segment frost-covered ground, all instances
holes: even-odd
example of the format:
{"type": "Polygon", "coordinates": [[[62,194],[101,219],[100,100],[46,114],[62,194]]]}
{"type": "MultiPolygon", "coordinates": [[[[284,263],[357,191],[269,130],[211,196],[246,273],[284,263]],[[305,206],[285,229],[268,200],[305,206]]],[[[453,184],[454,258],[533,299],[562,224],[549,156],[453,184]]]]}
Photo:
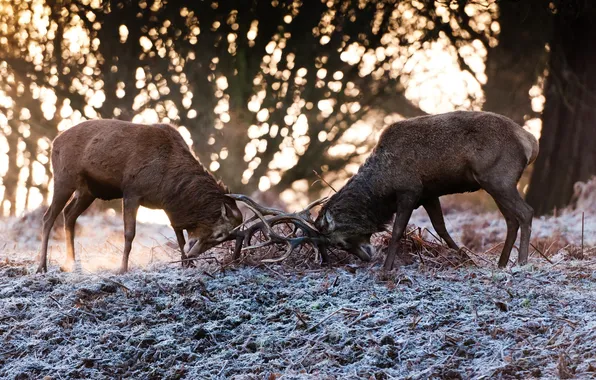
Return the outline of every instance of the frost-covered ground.
{"type": "MultiPolygon", "coordinates": [[[[352,259],[331,268],[310,265],[230,265],[227,246],[206,255],[219,260],[202,260],[197,268],[181,269],[174,261],[178,258],[171,229],[166,226],[139,224],[131,258],[132,271],[124,275],[115,275],[121,259],[122,225],[120,218],[96,214],[79,218],[77,245],[78,269],[75,273],[61,273],[57,267],[63,261],[64,241],[58,230],[53,241],[49,274],[33,275],[39,242],[39,213],[23,219],[0,219],[0,378],[233,378],[238,379],[317,378],[596,378],[596,213],[587,208],[584,226],[584,254],[581,258],[581,209],[568,211],[555,218],[534,220],[533,243],[546,257],[534,251],[529,267],[498,270],[495,265],[505,233],[505,223],[498,213],[449,212],[446,216],[448,228],[456,240],[474,249],[473,262],[450,265],[432,265],[427,260],[385,275],[379,270],[382,254],[370,265],[352,259]]],[[[412,224],[431,227],[423,211],[415,213],[412,224]]],[[[375,240],[383,244],[383,236],[375,240]]]]}
{"type": "Polygon", "coordinates": [[[7,265],[2,269],[0,333],[0,378],[114,378],[270,378],[274,376],[288,378],[508,378],[557,377],[566,372],[584,379],[596,375],[596,276],[593,269],[583,267],[530,269],[516,272],[475,269],[446,270],[436,273],[408,269],[388,278],[379,278],[374,268],[343,268],[302,273],[288,273],[251,268],[231,270],[210,277],[195,269],[162,268],[116,276],[107,273],[84,275],[53,273],[43,276],[25,276],[17,266],[7,265]]]}

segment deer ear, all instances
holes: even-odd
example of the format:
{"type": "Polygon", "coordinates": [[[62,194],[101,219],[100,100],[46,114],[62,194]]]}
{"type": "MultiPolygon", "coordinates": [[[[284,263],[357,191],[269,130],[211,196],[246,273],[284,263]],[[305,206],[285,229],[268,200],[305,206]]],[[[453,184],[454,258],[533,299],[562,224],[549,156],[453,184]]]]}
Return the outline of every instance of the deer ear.
{"type": "Polygon", "coordinates": [[[234,211],[228,204],[224,203],[222,203],[222,210],[221,208],[223,218],[228,219],[232,217],[237,217],[238,215],[234,211]]]}
{"type": "Polygon", "coordinates": [[[243,216],[241,211],[236,207],[237,208],[233,208],[227,204],[228,210],[230,212],[230,216],[235,217],[233,218],[238,219],[241,221],[243,220],[243,216]]]}
{"type": "Polygon", "coordinates": [[[329,212],[326,212],[324,217],[326,222],[328,231],[331,231],[335,229],[335,222],[333,218],[329,212]]]}
{"type": "Polygon", "coordinates": [[[222,180],[218,180],[217,182],[220,187],[221,187],[225,194],[230,194],[230,190],[229,189],[222,180]]]}

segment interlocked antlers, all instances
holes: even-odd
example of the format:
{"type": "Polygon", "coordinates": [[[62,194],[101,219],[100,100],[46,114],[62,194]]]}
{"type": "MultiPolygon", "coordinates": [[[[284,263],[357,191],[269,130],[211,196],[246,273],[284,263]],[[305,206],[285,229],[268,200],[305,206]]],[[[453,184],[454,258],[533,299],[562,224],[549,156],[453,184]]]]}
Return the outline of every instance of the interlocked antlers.
{"type": "Polygon", "coordinates": [[[230,233],[230,239],[236,239],[236,243],[233,258],[238,259],[241,251],[263,247],[274,244],[287,244],[287,249],[283,256],[275,259],[264,259],[263,262],[278,262],[283,260],[290,256],[294,249],[304,243],[309,243],[319,251],[323,262],[328,262],[328,258],[326,250],[326,240],[314,226],[310,210],[320,204],[325,202],[328,198],[322,198],[309,204],[306,208],[298,212],[292,213],[286,213],[280,210],[260,205],[246,195],[236,194],[227,194],[227,196],[237,201],[244,203],[254,214],[254,215],[230,233]],[[300,230],[303,236],[293,237],[283,236],[274,231],[273,227],[280,224],[287,224],[290,223],[294,225],[294,233],[300,230]],[[260,231],[268,240],[254,245],[250,245],[253,236],[260,231]],[[261,221],[248,226],[248,224],[258,219],[261,221]]]}

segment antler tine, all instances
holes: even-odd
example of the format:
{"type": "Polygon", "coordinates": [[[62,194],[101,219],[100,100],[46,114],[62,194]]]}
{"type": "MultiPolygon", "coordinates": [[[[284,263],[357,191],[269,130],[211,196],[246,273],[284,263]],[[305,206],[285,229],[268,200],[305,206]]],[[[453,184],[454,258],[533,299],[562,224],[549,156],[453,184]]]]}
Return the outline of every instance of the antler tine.
{"type": "Polygon", "coordinates": [[[241,194],[226,194],[226,196],[235,200],[243,203],[256,214],[251,217],[232,230],[233,233],[241,229],[249,223],[255,220],[260,218],[255,211],[258,210],[261,214],[261,216],[266,215],[278,215],[283,214],[283,211],[276,209],[260,205],[248,196],[241,194]]]}
{"type": "Polygon", "coordinates": [[[269,263],[279,262],[284,260],[289,257],[296,247],[303,243],[309,241],[304,237],[298,237],[300,238],[287,239],[288,247],[285,253],[280,257],[273,259],[264,259],[260,261],[264,262],[269,263]]]}
{"type": "MultiPolygon", "coordinates": [[[[242,237],[244,244],[249,244],[254,234],[260,230],[267,229],[266,225],[271,227],[286,222],[290,222],[302,230],[306,235],[302,241],[314,238],[319,238],[319,234],[317,230],[312,227],[307,223],[295,215],[280,215],[267,219],[266,224],[262,221],[250,226],[245,230],[235,233],[234,237],[238,238],[242,237]]],[[[289,238],[276,234],[273,238],[261,244],[243,248],[242,250],[252,249],[268,245],[274,242],[278,242],[280,243],[288,241],[289,238]]]]}
{"type": "Polygon", "coordinates": [[[244,235],[240,233],[241,229],[251,222],[260,218],[257,214],[257,210],[263,214],[267,215],[272,214],[276,215],[280,211],[278,210],[272,209],[258,205],[255,201],[244,195],[240,194],[225,194],[230,198],[245,203],[255,214],[248,219],[244,221],[233,229],[230,234],[227,240],[238,239],[244,235]]]}
{"type": "Polygon", "coordinates": [[[255,215],[253,215],[253,216],[246,220],[244,224],[247,224],[258,219],[260,219],[255,215]]]}
{"type": "Polygon", "coordinates": [[[252,206],[251,210],[253,208],[258,210],[263,215],[279,215],[285,213],[281,210],[264,206],[259,204],[249,197],[245,195],[241,194],[226,194],[226,196],[233,199],[244,203],[248,206],[252,206]]]}
{"type": "MultiPolygon", "coordinates": [[[[250,226],[244,230],[240,230],[241,227],[245,226],[248,222],[255,218],[251,218],[249,221],[245,221],[240,225],[230,232],[229,236],[224,241],[234,240],[236,241],[233,254],[234,259],[238,259],[242,250],[251,249],[257,247],[249,247],[243,248],[242,246],[245,244],[249,244],[251,240],[255,233],[261,230],[266,229],[270,226],[262,221],[258,223],[254,224],[250,226]]],[[[270,239],[264,243],[270,244],[274,242],[270,239]]],[[[255,216],[256,220],[260,217],[255,216]]]]}
{"type": "MultiPolygon", "coordinates": [[[[285,240],[288,244],[288,248],[283,256],[273,259],[264,259],[260,261],[264,262],[273,263],[282,261],[289,257],[294,250],[299,246],[304,243],[309,243],[313,245],[318,248],[320,243],[322,243],[319,238],[313,238],[305,236],[301,236],[303,237],[292,238],[285,240]]],[[[327,256],[324,252],[325,260],[327,256]]]]}
{"type": "Polygon", "coordinates": [[[238,258],[241,251],[264,247],[276,243],[285,243],[288,247],[283,256],[275,259],[268,259],[262,261],[264,262],[277,262],[286,259],[299,246],[304,243],[309,243],[316,247],[322,244],[324,245],[326,241],[314,226],[309,210],[327,200],[327,198],[322,198],[311,203],[302,211],[295,213],[286,213],[280,210],[263,206],[260,205],[250,198],[241,194],[227,194],[227,196],[237,201],[244,203],[255,215],[234,229],[230,235],[229,240],[236,239],[236,245],[234,251],[234,258],[238,258]],[[304,232],[302,236],[292,238],[288,236],[281,235],[273,230],[273,226],[284,223],[291,223],[304,232]],[[263,232],[267,240],[253,245],[249,245],[252,238],[258,231],[263,232]],[[247,224],[259,218],[260,222],[253,224],[242,230],[247,224]],[[267,219],[265,215],[272,216],[267,219]],[[243,248],[242,245],[248,245],[243,248]]]}
{"type": "Polygon", "coordinates": [[[280,215],[269,219],[269,224],[274,225],[279,224],[285,222],[290,222],[300,228],[305,232],[312,236],[317,236],[320,234],[317,229],[310,225],[310,221],[306,220],[297,214],[292,215],[291,213],[287,215],[280,215]]]}
{"type": "Polygon", "coordinates": [[[310,203],[310,204],[305,207],[303,211],[309,211],[313,208],[321,204],[326,202],[328,199],[328,197],[324,197],[310,203]]]}
{"type": "Polygon", "coordinates": [[[239,259],[244,239],[242,236],[236,236],[235,239],[236,240],[235,243],[233,254],[233,259],[235,260],[239,259]]]}
{"type": "Polygon", "coordinates": [[[235,227],[231,232],[230,230],[230,236],[232,236],[232,238],[228,238],[228,240],[233,240],[231,239],[237,237],[241,229],[247,225],[251,222],[260,218],[256,215],[253,215],[248,219],[244,221],[239,225],[235,227]]]}
{"type": "Polygon", "coordinates": [[[256,216],[260,219],[262,223],[262,227],[264,227],[267,231],[267,233],[271,236],[273,235],[277,236],[277,234],[276,234],[268,223],[266,219],[259,210],[252,205],[246,202],[246,206],[254,212],[256,216]]]}
{"type": "Polygon", "coordinates": [[[299,216],[310,223],[314,223],[310,210],[319,205],[326,202],[328,199],[328,197],[324,197],[310,203],[302,210],[295,214],[299,216]]]}
{"type": "MultiPolygon", "coordinates": [[[[263,247],[278,242],[288,242],[291,240],[276,233],[270,224],[272,220],[281,221],[287,219],[292,220],[295,224],[300,224],[301,228],[308,231],[311,234],[317,231],[303,223],[301,219],[291,215],[278,215],[267,220],[258,208],[262,208],[249,198],[241,195],[237,199],[243,202],[261,221],[259,224],[251,226],[250,231],[246,230],[244,234],[244,243],[249,243],[251,237],[259,230],[265,229],[267,233],[268,239],[264,242],[255,245],[242,248],[242,250],[246,250],[263,247]]],[[[276,211],[281,213],[281,211],[277,210],[276,211]]],[[[290,243],[293,245],[297,243],[290,243]]],[[[238,232],[236,235],[240,235],[238,232]]]]}

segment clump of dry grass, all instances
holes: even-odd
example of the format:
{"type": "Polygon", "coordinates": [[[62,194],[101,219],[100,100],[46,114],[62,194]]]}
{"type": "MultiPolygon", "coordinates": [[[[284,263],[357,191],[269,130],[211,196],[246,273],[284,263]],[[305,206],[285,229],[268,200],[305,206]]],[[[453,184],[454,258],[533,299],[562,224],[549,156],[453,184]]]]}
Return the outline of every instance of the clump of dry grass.
{"type": "Polygon", "coordinates": [[[6,277],[10,278],[22,276],[28,274],[27,265],[33,265],[35,261],[31,260],[11,260],[6,258],[0,262],[0,272],[6,277]]]}
{"type": "MultiPolygon", "coordinates": [[[[305,270],[317,269],[321,267],[321,259],[320,254],[316,248],[309,244],[305,243],[294,250],[288,257],[281,261],[277,261],[283,256],[287,248],[285,244],[274,244],[269,246],[247,250],[243,250],[240,258],[236,264],[254,266],[267,266],[273,263],[279,263],[285,268],[297,270],[305,270]]],[[[333,248],[327,251],[334,264],[349,264],[355,260],[347,253],[333,248]]],[[[295,237],[293,228],[289,225],[277,225],[272,228],[279,234],[290,237],[295,237]]],[[[260,232],[255,234],[252,240],[252,244],[256,244],[260,242],[264,242],[267,238],[260,232]]],[[[234,244],[231,241],[222,245],[223,249],[231,253],[234,244]]],[[[233,264],[231,258],[232,254],[228,254],[224,262],[227,264],[233,264]]]]}
{"type": "MultiPolygon", "coordinates": [[[[47,206],[40,206],[34,210],[27,212],[19,218],[15,220],[11,227],[10,231],[15,238],[22,235],[31,235],[32,233],[41,234],[43,216],[48,208],[47,206]]],[[[51,238],[56,239],[64,239],[64,221],[62,215],[59,215],[54,224],[51,234],[51,238]]]]}
{"type": "Polygon", "coordinates": [[[476,252],[485,252],[489,247],[493,247],[502,243],[502,239],[498,231],[492,230],[486,232],[489,223],[486,221],[480,225],[471,223],[465,224],[461,227],[462,234],[461,239],[462,245],[476,252]]]}
{"type": "MultiPolygon", "coordinates": [[[[476,265],[474,261],[470,255],[470,251],[465,249],[455,250],[451,249],[429,230],[423,229],[410,225],[405,236],[400,242],[402,252],[410,257],[410,261],[416,261],[421,266],[427,268],[440,269],[457,268],[476,265]]],[[[384,260],[386,252],[391,239],[391,234],[387,232],[383,232],[373,241],[378,248],[379,255],[378,259],[384,260]]]]}
{"type": "Polygon", "coordinates": [[[536,251],[540,251],[542,255],[551,258],[564,248],[569,247],[571,243],[559,230],[555,230],[551,236],[543,237],[539,237],[532,239],[532,246],[536,251]]]}
{"type": "MultiPolygon", "coordinates": [[[[401,251],[415,261],[427,268],[458,268],[463,266],[476,265],[468,253],[470,250],[462,249],[458,251],[451,249],[444,244],[429,231],[410,226],[409,230],[401,241],[401,251]],[[427,238],[427,233],[432,238],[427,238]]],[[[391,235],[388,231],[373,235],[371,242],[377,248],[370,264],[361,262],[358,258],[340,249],[332,248],[328,250],[332,266],[354,265],[363,266],[377,265],[384,260],[387,248],[391,239],[391,235]]],[[[279,262],[287,270],[309,270],[321,268],[321,258],[319,252],[312,246],[306,244],[296,249],[290,256],[279,262]]],[[[280,258],[285,250],[285,245],[271,246],[244,251],[238,263],[251,266],[257,266],[270,265],[272,261],[280,258]]],[[[274,227],[279,234],[290,236],[293,232],[290,226],[284,225],[274,227]]],[[[257,234],[253,240],[253,244],[266,239],[263,235],[257,234]]],[[[229,252],[233,249],[233,243],[227,243],[222,247],[229,252]]],[[[223,260],[226,265],[234,265],[228,254],[223,260]]]]}

